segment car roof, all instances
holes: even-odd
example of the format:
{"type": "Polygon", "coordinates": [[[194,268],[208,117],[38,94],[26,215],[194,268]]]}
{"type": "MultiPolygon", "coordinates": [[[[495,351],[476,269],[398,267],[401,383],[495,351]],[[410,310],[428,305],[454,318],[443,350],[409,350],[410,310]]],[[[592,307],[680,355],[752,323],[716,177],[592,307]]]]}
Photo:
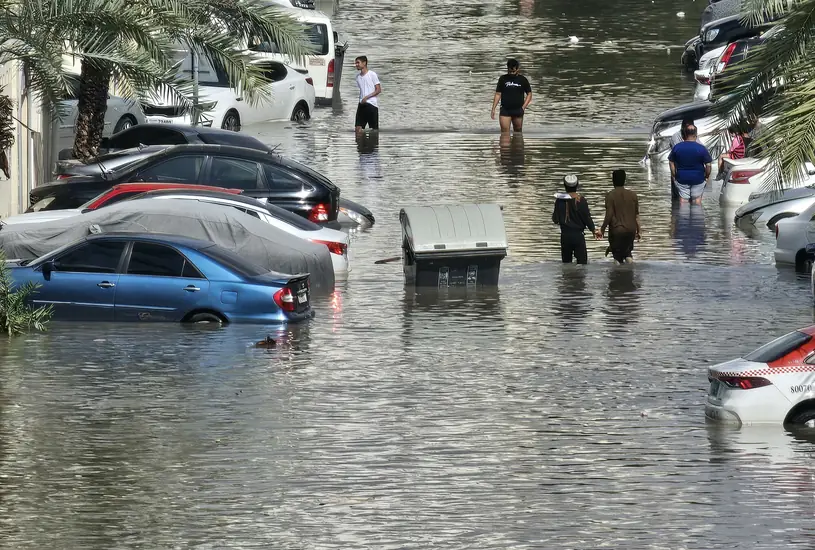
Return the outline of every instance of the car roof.
{"type": "Polygon", "coordinates": [[[129,182],[115,185],[109,190],[132,189],[143,189],[145,193],[155,191],[172,191],[176,192],[180,191],[209,192],[215,191],[222,194],[227,195],[240,194],[243,190],[230,188],[225,188],[217,186],[209,186],[201,184],[161,183],[163,182],[129,182]]]}
{"type": "Polygon", "coordinates": [[[144,192],[145,195],[151,197],[166,195],[189,195],[214,198],[228,200],[267,210],[267,205],[257,199],[236,193],[234,194],[208,190],[204,190],[193,188],[188,189],[180,188],[171,189],[157,189],[144,192]]]}
{"type": "Polygon", "coordinates": [[[199,152],[207,154],[218,153],[222,153],[239,155],[259,160],[280,162],[280,155],[270,150],[260,150],[246,147],[231,145],[194,143],[192,144],[181,144],[173,145],[163,150],[156,153],[157,156],[166,155],[179,151],[190,152],[199,152]]]}
{"type": "Polygon", "coordinates": [[[108,232],[100,234],[90,235],[83,240],[90,242],[98,240],[110,239],[123,240],[137,240],[142,241],[177,245],[196,250],[200,250],[214,246],[218,246],[215,243],[198,239],[171,234],[128,232],[108,232]]]}

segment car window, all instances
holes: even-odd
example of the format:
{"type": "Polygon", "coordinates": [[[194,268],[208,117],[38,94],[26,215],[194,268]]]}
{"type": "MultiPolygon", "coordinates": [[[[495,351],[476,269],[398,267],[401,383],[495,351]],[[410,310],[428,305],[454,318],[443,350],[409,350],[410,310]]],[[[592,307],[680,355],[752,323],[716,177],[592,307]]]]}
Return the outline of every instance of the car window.
{"type": "Polygon", "coordinates": [[[152,166],[147,167],[138,172],[131,181],[159,182],[172,183],[197,183],[205,158],[204,156],[185,155],[169,159],[152,166]]]}
{"type": "Polygon", "coordinates": [[[174,249],[160,244],[136,242],[133,246],[126,274],[166,277],[181,277],[202,278],[198,271],[184,256],[174,249]]]}
{"type": "Polygon", "coordinates": [[[287,75],[287,69],[282,64],[276,63],[272,63],[268,64],[263,64],[263,72],[264,76],[273,82],[281,81],[285,79],[287,75]]]}
{"type": "Polygon", "coordinates": [[[208,184],[227,188],[235,188],[249,190],[261,188],[258,164],[253,161],[232,158],[218,157],[213,157],[211,164],[210,175],[208,184]]]}
{"type": "Polygon", "coordinates": [[[260,214],[257,212],[253,210],[242,208],[238,208],[238,209],[247,214],[258,219],[260,219],[260,214]]]}
{"type": "Polygon", "coordinates": [[[29,207],[26,212],[50,211],[76,208],[82,205],[82,200],[70,194],[57,194],[44,197],[29,207]]]}
{"type": "Polygon", "coordinates": [[[323,24],[313,24],[311,25],[306,25],[306,35],[308,40],[314,49],[311,55],[325,55],[329,53],[329,39],[327,25],[323,24]]]}
{"type": "Polygon", "coordinates": [[[305,182],[292,172],[279,166],[268,164],[264,164],[264,168],[265,174],[271,188],[277,190],[294,190],[299,191],[303,189],[305,182]]]}
{"type": "Polygon", "coordinates": [[[110,137],[107,143],[109,148],[116,149],[126,149],[138,147],[140,145],[169,145],[184,144],[188,142],[180,132],[167,128],[159,128],[152,126],[145,127],[137,125],[110,137]]]}
{"type": "Polygon", "coordinates": [[[101,241],[99,242],[89,242],[69,251],[55,259],[54,267],[57,271],[66,272],[99,273],[116,273],[125,245],[125,241],[101,241]]]}
{"type": "Polygon", "coordinates": [[[744,359],[755,362],[766,363],[777,360],[800,347],[812,339],[812,336],[798,331],[795,331],[776,339],[745,356],[744,359]]]}

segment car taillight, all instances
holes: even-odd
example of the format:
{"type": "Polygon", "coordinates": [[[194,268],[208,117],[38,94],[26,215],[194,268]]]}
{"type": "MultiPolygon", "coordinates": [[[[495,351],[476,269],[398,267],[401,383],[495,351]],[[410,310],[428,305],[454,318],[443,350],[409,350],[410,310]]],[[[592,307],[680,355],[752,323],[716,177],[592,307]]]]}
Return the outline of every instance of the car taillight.
{"type": "Polygon", "coordinates": [[[731,388],[748,390],[772,385],[770,381],[764,378],[758,377],[744,377],[739,376],[735,377],[720,378],[720,381],[731,388]]]}
{"type": "Polygon", "coordinates": [[[289,287],[284,287],[276,292],[273,297],[275,302],[280,309],[287,312],[295,312],[295,300],[294,295],[289,287]]]}
{"type": "Polygon", "coordinates": [[[763,169],[751,169],[747,170],[733,170],[729,179],[727,183],[734,184],[743,184],[748,183],[749,178],[764,171],[763,169]]]}
{"type": "Polygon", "coordinates": [[[307,77],[305,80],[308,84],[313,86],[313,79],[311,77],[307,77]]]}
{"type": "Polygon", "coordinates": [[[327,83],[327,87],[334,87],[334,72],[335,62],[332,58],[329,62],[328,66],[327,83]]]}
{"type": "Polygon", "coordinates": [[[72,176],[65,174],[60,174],[56,176],[57,181],[58,180],[71,178],[70,177],[72,176]]]}
{"type": "Polygon", "coordinates": [[[309,214],[308,219],[315,223],[325,222],[329,221],[329,205],[323,203],[319,203],[312,208],[309,214]]]}
{"type": "Polygon", "coordinates": [[[345,255],[347,250],[347,245],[344,243],[327,241],[319,240],[314,240],[314,242],[326,245],[331,253],[339,255],[345,255]]]}
{"type": "Polygon", "coordinates": [[[697,75],[696,77],[696,81],[704,85],[710,85],[711,81],[710,75],[706,76],[697,75]]]}
{"type": "Polygon", "coordinates": [[[717,73],[723,71],[727,66],[738,44],[734,42],[729,45],[722,55],[717,69],[717,73]]]}
{"type": "Polygon", "coordinates": [[[775,228],[775,237],[777,241],[779,234],[779,228],[778,223],[776,223],[775,228]]]}

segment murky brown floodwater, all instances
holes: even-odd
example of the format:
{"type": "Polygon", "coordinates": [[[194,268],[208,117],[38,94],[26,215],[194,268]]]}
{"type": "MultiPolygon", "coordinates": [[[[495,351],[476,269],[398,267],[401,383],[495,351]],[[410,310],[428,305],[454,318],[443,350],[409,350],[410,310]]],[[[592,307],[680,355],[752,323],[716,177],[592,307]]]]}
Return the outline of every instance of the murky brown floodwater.
{"type": "Polygon", "coordinates": [[[284,348],[271,352],[248,347],[272,328],[235,326],[214,330],[168,326],[54,324],[50,333],[0,341],[0,546],[10,548],[601,548],[811,548],[815,543],[813,441],[775,428],[728,431],[704,426],[705,365],[742,353],[779,333],[814,321],[806,284],[772,265],[772,236],[765,230],[749,236],[734,227],[712,193],[701,207],[671,213],[666,172],[638,166],[653,115],[691,97],[691,84],[677,67],[680,45],[692,35],[704,2],[585,1],[369,2],[342,0],[333,17],[350,46],[349,57],[365,53],[383,81],[381,136],[357,145],[352,131],[355,94],[352,69],[344,72],[342,107],[322,109],[306,128],[273,125],[247,129],[332,177],[347,196],[368,205],[379,219],[373,230],[354,236],[351,275],[310,324],[283,331],[284,348]],[[400,206],[466,202],[501,202],[511,247],[497,292],[418,296],[403,287],[399,264],[374,265],[373,261],[398,254],[400,206]],[[596,242],[587,268],[558,264],[557,231],[547,222],[561,175],[577,171],[597,217],[613,168],[624,167],[641,199],[645,230],[634,267],[613,268],[596,242]],[[518,55],[537,94],[524,137],[502,142],[489,118],[490,97],[505,54],[518,55]],[[575,47],[566,43],[569,34],[582,38],[575,47]]]}

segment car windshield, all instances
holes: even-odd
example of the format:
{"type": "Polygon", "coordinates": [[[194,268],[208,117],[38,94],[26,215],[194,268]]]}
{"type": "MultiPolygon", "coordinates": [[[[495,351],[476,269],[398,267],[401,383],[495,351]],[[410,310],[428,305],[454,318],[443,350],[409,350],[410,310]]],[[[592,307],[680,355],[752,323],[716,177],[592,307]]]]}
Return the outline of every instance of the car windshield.
{"type": "Polygon", "coordinates": [[[799,331],[795,331],[776,339],[752,352],[743,358],[749,361],[763,363],[767,363],[775,361],[795,350],[812,339],[812,336],[799,331]]]}
{"type": "Polygon", "coordinates": [[[301,173],[308,175],[319,182],[333,186],[333,184],[327,177],[305,165],[293,160],[281,158],[279,161],[281,165],[291,168],[301,173]]]}
{"type": "Polygon", "coordinates": [[[199,251],[240,275],[248,277],[253,277],[263,275],[269,273],[269,270],[255,264],[244,259],[235,253],[229,250],[216,245],[208,247],[199,251]]]}

